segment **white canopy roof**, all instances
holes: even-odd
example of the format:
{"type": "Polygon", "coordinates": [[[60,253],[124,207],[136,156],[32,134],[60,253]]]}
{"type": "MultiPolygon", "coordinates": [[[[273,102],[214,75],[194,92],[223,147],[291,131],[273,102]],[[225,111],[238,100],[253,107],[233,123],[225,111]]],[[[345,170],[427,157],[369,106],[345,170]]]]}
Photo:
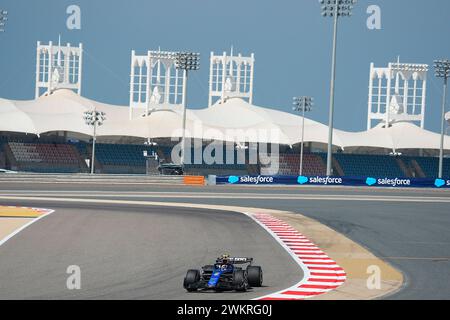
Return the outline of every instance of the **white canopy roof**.
{"type": "MultiPolygon", "coordinates": [[[[362,146],[367,147],[375,147],[391,149],[439,149],[441,136],[439,134],[426,130],[422,129],[418,126],[409,122],[397,122],[386,128],[383,123],[367,131],[361,132],[346,132],[342,131],[338,133],[344,142],[340,147],[358,147],[362,146]]],[[[450,139],[448,138],[444,140],[444,149],[450,149],[450,139]]]]}
{"type": "MultiPolygon", "coordinates": [[[[38,134],[53,131],[70,131],[91,135],[93,130],[84,123],[83,112],[95,109],[105,112],[107,119],[97,132],[98,136],[130,136],[146,138],[168,137],[179,138],[182,134],[182,110],[170,107],[153,112],[148,116],[129,120],[129,107],[105,104],[79,96],[70,90],[61,89],[48,96],[43,96],[35,100],[23,101],[0,99],[0,131],[8,131],[38,134]]],[[[209,108],[187,111],[186,136],[195,138],[241,142],[268,142],[292,145],[301,141],[301,128],[302,118],[296,115],[272,109],[254,106],[239,98],[232,98],[223,103],[218,103],[209,108]]],[[[407,122],[398,122],[387,128],[380,125],[370,130],[362,132],[350,132],[334,129],[333,144],[340,147],[374,147],[392,149],[409,149],[413,148],[438,149],[440,144],[440,135],[407,122]]],[[[318,122],[305,118],[304,142],[328,143],[328,127],[318,122]]],[[[450,149],[450,139],[445,139],[445,149],[450,149]]]]}

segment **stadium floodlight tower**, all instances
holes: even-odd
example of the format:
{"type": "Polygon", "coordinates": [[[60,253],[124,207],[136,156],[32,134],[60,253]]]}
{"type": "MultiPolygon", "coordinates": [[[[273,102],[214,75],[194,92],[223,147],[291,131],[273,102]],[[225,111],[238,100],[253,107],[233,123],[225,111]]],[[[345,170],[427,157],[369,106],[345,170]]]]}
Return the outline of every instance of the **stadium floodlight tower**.
{"type": "Polygon", "coordinates": [[[47,95],[58,89],[68,89],[73,90],[79,95],[81,95],[82,71],[82,56],[83,50],[81,42],[78,47],[72,47],[68,42],[66,46],[62,46],[59,37],[58,45],[54,45],[51,40],[47,46],[37,41],[36,72],[35,99],[44,94],[47,95]]]}
{"type": "MultiPolygon", "coordinates": [[[[188,71],[194,71],[199,70],[200,64],[199,65],[200,54],[192,52],[178,52],[176,55],[176,60],[175,65],[177,70],[182,70],[184,77],[187,82],[188,76],[188,71]]],[[[186,111],[187,107],[186,96],[187,90],[186,85],[184,86],[182,102],[183,101],[182,131],[181,152],[181,164],[184,173],[185,155],[185,147],[186,125],[186,111]]]]}
{"type": "Polygon", "coordinates": [[[301,96],[303,97],[294,97],[293,100],[293,106],[294,104],[293,110],[298,112],[302,112],[302,126],[301,141],[300,160],[299,175],[302,175],[303,171],[303,161],[304,139],[304,130],[305,116],[305,112],[308,112],[312,110],[313,102],[313,98],[305,96],[301,96]]]}
{"type": "Polygon", "coordinates": [[[445,113],[446,100],[448,79],[450,76],[450,60],[434,60],[435,73],[436,77],[444,79],[443,92],[442,104],[441,123],[441,138],[440,143],[439,166],[439,171],[438,178],[442,178],[443,174],[443,157],[444,135],[444,130],[446,114],[445,113]]]}
{"type": "Polygon", "coordinates": [[[86,124],[93,127],[93,132],[92,153],[90,168],[91,167],[90,173],[94,175],[95,159],[95,154],[96,136],[97,126],[101,126],[106,119],[106,115],[104,112],[98,111],[94,109],[94,110],[84,112],[84,116],[83,117],[85,121],[86,124]]]}
{"type": "Polygon", "coordinates": [[[212,106],[216,101],[224,102],[229,98],[237,97],[245,99],[252,105],[253,99],[254,56],[253,52],[249,57],[244,57],[240,53],[236,56],[233,55],[233,49],[229,55],[225,52],[221,55],[216,55],[211,51],[210,60],[209,89],[208,107],[212,106]]]}
{"type": "Polygon", "coordinates": [[[0,32],[4,32],[5,31],[4,29],[7,19],[8,12],[5,10],[0,9],[0,32]]]}
{"type": "Polygon", "coordinates": [[[371,129],[376,122],[383,122],[385,128],[389,128],[391,124],[396,121],[405,121],[418,123],[424,129],[424,122],[426,102],[426,92],[428,65],[422,64],[400,63],[399,58],[396,63],[389,63],[387,68],[374,67],[372,62],[370,66],[367,130],[371,129]]]}
{"type": "Polygon", "coordinates": [[[148,51],[146,55],[137,55],[133,49],[131,56],[130,88],[129,103],[129,113],[130,121],[134,116],[136,110],[139,116],[149,116],[155,111],[181,109],[185,102],[183,99],[185,98],[184,92],[186,87],[186,75],[178,70],[176,66],[177,52],[161,51],[162,50],[148,51]]]}
{"type": "Polygon", "coordinates": [[[338,27],[338,21],[339,17],[351,16],[352,14],[353,5],[358,1],[354,0],[319,0],[319,2],[322,6],[322,15],[325,17],[332,17],[334,21],[333,43],[332,56],[331,78],[330,93],[329,118],[329,133],[328,137],[327,160],[327,175],[332,175],[332,151],[333,129],[334,101],[335,90],[336,68],[337,35],[338,27]]]}

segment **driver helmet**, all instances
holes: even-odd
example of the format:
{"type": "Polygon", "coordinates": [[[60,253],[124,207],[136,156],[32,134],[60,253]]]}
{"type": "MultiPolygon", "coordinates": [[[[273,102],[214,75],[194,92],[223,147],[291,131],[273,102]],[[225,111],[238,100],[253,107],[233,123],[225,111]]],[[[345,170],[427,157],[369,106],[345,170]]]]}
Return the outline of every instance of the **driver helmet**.
{"type": "Polygon", "coordinates": [[[229,263],[230,255],[228,254],[223,254],[219,257],[223,264],[227,264],[229,263]]]}

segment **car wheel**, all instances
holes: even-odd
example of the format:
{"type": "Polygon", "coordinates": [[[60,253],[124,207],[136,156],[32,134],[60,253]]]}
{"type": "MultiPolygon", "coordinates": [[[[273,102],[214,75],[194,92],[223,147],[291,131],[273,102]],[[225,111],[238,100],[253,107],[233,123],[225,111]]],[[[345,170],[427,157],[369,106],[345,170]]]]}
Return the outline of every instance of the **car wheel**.
{"type": "Polygon", "coordinates": [[[183,286],[188,292],[192,292],[197,290],[197,285],[196,285],[200,279],[200,274],[199,270],[191,269],[192,270],[188,270],[185,278],[184,279],[183,286]]]}
{"type": "Polygon", "coordinates": [[[259,266],[248,266],[247,269],[247,274],[248,282],[251,287],[261,287],[263,282],[263,275],[262,268],[259,266]]]}
{"type": "Polygon", "coordinates": [[[236,291],[246,291],[248,285],[247,280],[247,276],[245,271],[243,270],[236,270],[233,274],[233,285],[236,291]]]}

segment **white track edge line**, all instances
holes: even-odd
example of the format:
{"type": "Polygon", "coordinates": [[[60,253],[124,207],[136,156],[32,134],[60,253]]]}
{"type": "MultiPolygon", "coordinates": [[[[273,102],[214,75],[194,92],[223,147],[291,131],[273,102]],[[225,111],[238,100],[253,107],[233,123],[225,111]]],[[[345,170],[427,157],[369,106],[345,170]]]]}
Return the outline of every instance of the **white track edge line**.
{"type": "Polygon", "coordinates": [[[28,227],[34,223],[47,216],[54,212],[54,210],[48,209],[43,209],[47,211],[48,212],[44,214],[36,218],[35,218],[19,228],[15,230],[4,238],[0,240],[0,246],[1,246],[13,237],[28,227]]]}

